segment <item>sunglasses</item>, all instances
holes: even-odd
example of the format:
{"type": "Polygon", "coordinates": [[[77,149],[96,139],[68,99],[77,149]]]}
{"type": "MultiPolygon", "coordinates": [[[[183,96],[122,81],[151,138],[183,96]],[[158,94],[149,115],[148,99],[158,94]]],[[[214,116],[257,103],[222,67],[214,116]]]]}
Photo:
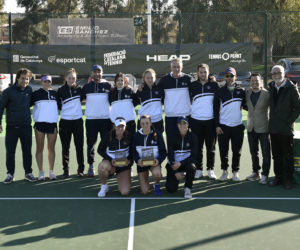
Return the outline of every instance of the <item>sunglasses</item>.
{"type": "Polygon", "coordinates": [[[228,78],[233,78],[235,76],[231,74],[227,74],[227,75],[224,76],[228,78]]]}

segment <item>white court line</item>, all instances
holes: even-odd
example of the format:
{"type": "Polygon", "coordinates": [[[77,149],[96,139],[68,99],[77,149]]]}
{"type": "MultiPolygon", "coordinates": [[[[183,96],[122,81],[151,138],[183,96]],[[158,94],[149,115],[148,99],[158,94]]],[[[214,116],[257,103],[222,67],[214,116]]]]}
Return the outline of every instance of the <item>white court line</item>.
{"type": "MultiPolygon", "coordinates": [[[[95,197],[13,197],[1,198],[0,196],[0,200],[132,200],[130,199],[139,200],[188,200],[188,199],[181,197],[105,197],[101,198],[95,197]]],[[[300,197],[195,197],[191,199],[189,200],[300,200],[300,197]]]]}
{"type": "Polygon", "coordinates": [[[133,250],[133,244],[134,232],[134,228],[135,212],[135,198],[131,198],[131,204],[130,213],[129,230],[128,244],[128,248],[126,249],[130,250],[133,250]]]}

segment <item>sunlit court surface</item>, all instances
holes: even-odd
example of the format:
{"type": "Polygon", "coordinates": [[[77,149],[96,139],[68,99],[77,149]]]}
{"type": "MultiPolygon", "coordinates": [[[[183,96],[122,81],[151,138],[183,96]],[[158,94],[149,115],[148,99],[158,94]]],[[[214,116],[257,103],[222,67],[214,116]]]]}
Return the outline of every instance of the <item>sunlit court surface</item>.
{"type": "MultiPolygon", "coordinates": [[[[183,199],[183,181],[177,193],[173,194],[168,194],[165,189],[165,179],[166,173],[163,167],[164,178],[161,183],[163,195],[155,198],[152,191],[147,197],[140,193],[135,164],[132,171],[132,189],[129,196],[120,197],[115,177],[109,180],[110,191],[105,198],[97,198],[100,185],[97,174],[94,178],[80,178],[76,176],[76,161],[74,145],[71,146],[71,160],[70,169],[71,177],[67,179],[62,179],[61,152],[60,140],[56,145],[56,155],[55,172],[59,179],[52,181],[48,180],[31,183],[24,180],[24,172],[22,166],[22,152],[18,144],[16,155],[16,168],[15,181],[8,185],[0,184],[0,249],[7,249],[299,249],[300,213],[300,189],[298,184],[291,190],[285,190],[282,186],[272,187],[244,180],[238,183],[234,183],[230,180],[223,182],[209,180],[206,176],[199,180],[195,180],[193,190],[193,199],[183,199]]],[[[251,173],[251,162],[246,134],[245,136],[241,160],[240,176],[242,180],[251,173]]],[[[4,135],[0,139],[1,149],[0,153],[2,170],[0,175],[1,181],[5,178],[5,162],[4,135]]],[[[217,149],[215,169],[217,176],[221,175],[219,155],[217,149]]],[[[33,157],[33,172],[37,176],[37,166],[33,157]]],[[[97,164],[102,160],[98,155],[96,159],[97,164]]],[[[35,144],[33,139],[33,156],[35,151],[35,144]]],[[[47,166],[44,161],[44,169],[47,170],[47,166]]],[[[45,161],[47,156],[45,151],[45,161]]]]}

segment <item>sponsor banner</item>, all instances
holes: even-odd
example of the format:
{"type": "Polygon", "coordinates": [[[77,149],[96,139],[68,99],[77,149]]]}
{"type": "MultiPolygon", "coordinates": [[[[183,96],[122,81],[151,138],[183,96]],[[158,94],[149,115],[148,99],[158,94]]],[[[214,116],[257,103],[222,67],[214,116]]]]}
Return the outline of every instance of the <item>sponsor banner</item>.
{"type": "MultiPolygon", "coordinates": [[[[58,45],[54,46],[48,45],[14,45],[10,48],[7,44],[0,47],[0,66],[3,73],[9,73],[10,66],[14,73],[19,67],[28,67],[35,73],[64,74],[67,69],[74,67],[80,75],[89,75],[92,64],[98,64],[102,65],[105,73],[110,73],[123,72],[135,74],[140,74],[147,68],[151,67],[159,74],[164,74],[170,72],[170,61],[176,58],[176,53],[179,49],[174,45],[138,45],[106,46],[64,46],[58,45]]],[[[224,43],[226,44],[205,44],[201,45],[195,44],[187,44],[181,45],[179,57],[182,59],[184,66],[184,72],[188,73],[192,72],[196,72],[197,65],[201,63],[207,63],[210,67],[210,72],[217,73],[222,71],[230,66],[235,67],[237,71],[250,71],[252,63],[252,45],[243,43],[235,44],[224,43]]]]}
{"type": "Polygon", "coordinates": [[[49,44],[52,45],[110,45],[131,44],[135,44],[135,32],[133,24],[133,20],[130,18],[75,18],[71,19],[67,18],[51,18],[48,20],[49,28],[49,44]]]}

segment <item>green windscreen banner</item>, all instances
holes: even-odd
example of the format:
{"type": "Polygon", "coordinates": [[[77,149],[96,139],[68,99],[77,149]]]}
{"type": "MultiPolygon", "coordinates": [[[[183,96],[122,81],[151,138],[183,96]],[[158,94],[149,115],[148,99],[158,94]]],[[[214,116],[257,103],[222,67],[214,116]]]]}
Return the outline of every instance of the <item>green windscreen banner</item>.
{"type": "Polygon", "coordinates": [[[220,44],[184,44],[180,46],[168,44],[164,45],[97,45],[93,46],[79,45],[11,45],[0,45],[0,61],[1,73],[8,73],[15,72],[21,67],[27,67],[37,74],[47,73],[60,75],[65,73],[70,68],[75,68],[80,75],[88,75],[93,64],[101,64],[105,73],[111,73],[122,72],[134,74],[141,74],[146,68],[152,68],[159,74],[164,74],[170,72],[170,61],[178,57],[182,58],[185,73],[197,72],[197,65],[201,63],[209,64],[211,72],[216,73],[223,71],[228,67],[235,67],[237,71],[249,71],[252,65],[253,47],[251,43],[222,43],[220,44]]]}

